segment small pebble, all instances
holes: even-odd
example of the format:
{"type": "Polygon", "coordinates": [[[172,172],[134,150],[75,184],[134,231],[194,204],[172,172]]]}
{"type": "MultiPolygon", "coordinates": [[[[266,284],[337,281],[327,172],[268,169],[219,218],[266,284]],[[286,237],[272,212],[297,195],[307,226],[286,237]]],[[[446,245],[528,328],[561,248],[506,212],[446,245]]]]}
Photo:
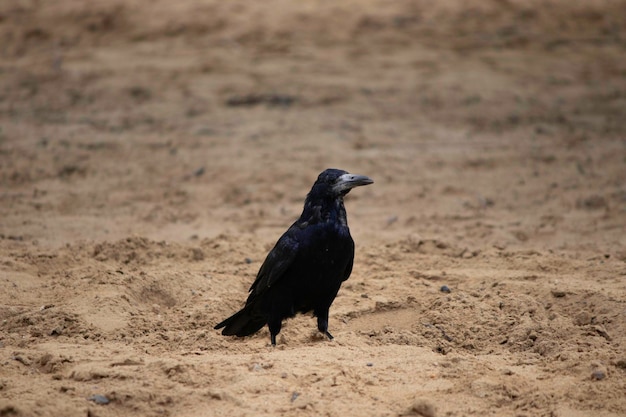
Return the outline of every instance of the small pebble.
{"type": "Polygon", "coordinates": [[[591,378],[594,380],[602,380],[606,378],[607,376],[607,370],[605,366],[599,361],[593,361],[591,364],[592,371],[591,374],[591,378]]]}
{"type": "Polygon", "coordinates": [[[19,355],[15,355],[10,358],[12,359],[23,364],[24,365],[29,366],[31,365],[31,361],[28,359],[19,355]]]}
{"type": "Polygon", "coordinates": [[[566,294],[565,291],[559,290],[552,290],[551,292],[554,298],[560,298],[565,297],[566,294]]]}
{"type": "Polygon", "coordinates": [[[421,399],[414,400],[414,402],[408,411],[409,411],[409,415],[416,415],[424,417],[436,417],[436,412],[435,407],[429,402],[425,400],[421,399]]]}
{"type": "Polygon", "coordinates": [[[366,365],[366,366],[371,367],[374,365],[372,362],[368,362],[366,365]]]}
{"type": "Polygon", "coordinates": [[[441,286],[440,291],[444,293],[451,293],[451,289],[446,285],[442,285],[444,286],[441,286]]]}
{"type": "Polygon", "coordinates": [[[593,370],[591,375],[592,379],[597,380],[601,380],[605,378],[606,377],[606,373],[601,369],[597,369],[593,370]]]}
{"type": "Polygon", "coordinates": [[[110,401],[106,396],[98,394],[95,394],[88,398],[89,401],[92,401],[96,403],[96,404],[105,405],[109,403],[110,401]]]}
{"type": "Polygon", "coordinates": [[[294,391],[291,396],[291,400],[289,401],[294,402],[300,395],[300,393],[294,391]]]}

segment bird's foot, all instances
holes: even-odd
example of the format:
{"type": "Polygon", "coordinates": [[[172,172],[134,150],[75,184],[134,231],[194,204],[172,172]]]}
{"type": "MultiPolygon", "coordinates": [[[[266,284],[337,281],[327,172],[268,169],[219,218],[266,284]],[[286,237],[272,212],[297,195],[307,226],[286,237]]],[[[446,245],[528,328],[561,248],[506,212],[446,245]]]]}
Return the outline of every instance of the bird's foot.
{"type": "Polygon", "coordinates": [[[335,338],[327,331],[326,330],[325,335],[329,338],[327,339],[332,340],[335,338]]]}

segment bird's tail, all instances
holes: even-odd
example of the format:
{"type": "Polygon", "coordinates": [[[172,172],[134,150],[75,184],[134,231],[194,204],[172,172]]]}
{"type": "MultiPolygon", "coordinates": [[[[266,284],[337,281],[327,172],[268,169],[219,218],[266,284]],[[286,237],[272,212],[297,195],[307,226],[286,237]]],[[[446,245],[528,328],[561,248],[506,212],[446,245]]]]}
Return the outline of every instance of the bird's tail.
{"type": "Polygon", "coordinates": [[[244,307],[243,309],[216,325],[214,329],[224,328],[222,331],[222,335],[233,335],[241,337],[250,335],[255,333],[263,327],[267,322],[267,318],[255,312],[253,306],[249,304],[244,307]]]}

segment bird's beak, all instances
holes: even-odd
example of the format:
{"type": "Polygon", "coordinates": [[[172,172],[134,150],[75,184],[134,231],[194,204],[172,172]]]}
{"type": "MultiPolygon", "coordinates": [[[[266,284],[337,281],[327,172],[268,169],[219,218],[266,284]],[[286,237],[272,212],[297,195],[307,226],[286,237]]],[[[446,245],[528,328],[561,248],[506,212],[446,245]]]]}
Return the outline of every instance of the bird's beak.
{"type": "Polygon", "coordinates": [[[372,184],[374,181],[370,178],[366,176],[346,173],[340,176],[338,180],[334,186],[335,190],[341,193],[347,192],[355,187],[367,185],[372,184]]]}

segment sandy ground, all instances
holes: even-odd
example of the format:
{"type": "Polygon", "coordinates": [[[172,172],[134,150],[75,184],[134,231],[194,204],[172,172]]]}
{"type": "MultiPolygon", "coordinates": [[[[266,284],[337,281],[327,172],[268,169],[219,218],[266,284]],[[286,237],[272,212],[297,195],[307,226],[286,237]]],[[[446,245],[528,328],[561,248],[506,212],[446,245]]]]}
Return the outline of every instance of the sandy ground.
{"type": "Polygon", "coordinates": [[[0,10],[0,416],[561,416],[625,416],[626,408],[626,1],[322,1],[164,1],[2,0],[0,10]],[[302,316],[286,322],[275,349],[270,347],[267,329],[245,339],[223,337],[212,327],[241,306],[265,254],[301,211],[302,201],[320,170],[331,166],[370,176],[376,184],[353,191],[345,201],[357,251],[354,270],[331,309],[332,342],[317,335],[312,317],[302,316]]]}

